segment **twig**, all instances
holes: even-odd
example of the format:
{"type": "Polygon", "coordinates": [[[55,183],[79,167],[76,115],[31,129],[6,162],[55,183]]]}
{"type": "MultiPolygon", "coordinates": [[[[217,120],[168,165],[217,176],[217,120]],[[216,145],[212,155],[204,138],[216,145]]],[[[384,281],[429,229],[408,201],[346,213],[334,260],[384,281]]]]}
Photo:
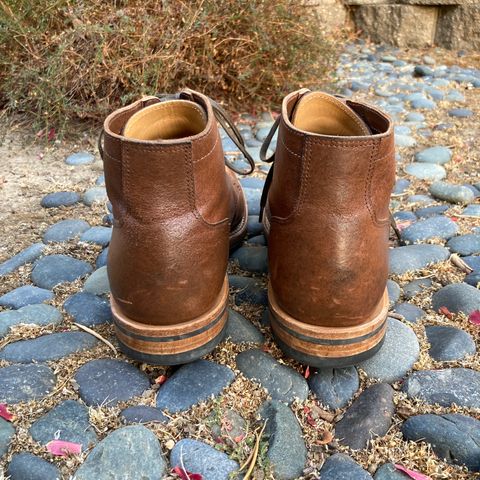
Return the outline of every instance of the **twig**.
{"type": "Polygon", "coordinates": [[[255,446],[253,451],[253,455],[249,468],[246,473],[243,480],[249,480],[255,466],[258,456],[260,442],[261,438],[266,426],[267,421],[265,421],[260,431],[257,435],[255,446]]]}
{"type": "Polygon", "coordinates": [[[403,321],[405,321],[405,317],[403,315],[393,312],[389,312],[388,314],[388,318],[389,317],[403,321]]]}
{"type": "Polygon", "coordinates": [[[95,337],[104,343],[112,350],[115,355],[117,354],[117,350],[112,343],[111,343],[98,333],[86,326],[73,322],[73,326],[74,325],[95,337]]]}
{"type": "Polygon", "coordinates": [[[450,261],[456,266],[462,270],[467,273],[470,273],[474,270],[469,266],[468,266],[464,260],[460,258],[457,254],[452,254],[450,257],[450,261]]]}

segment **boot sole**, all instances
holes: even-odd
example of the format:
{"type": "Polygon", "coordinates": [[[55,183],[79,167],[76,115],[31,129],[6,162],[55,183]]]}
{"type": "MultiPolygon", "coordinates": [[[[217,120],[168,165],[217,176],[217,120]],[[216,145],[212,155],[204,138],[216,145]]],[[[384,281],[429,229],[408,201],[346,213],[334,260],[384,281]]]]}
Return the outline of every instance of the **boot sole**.
{"type": "Polygon", "coordinates": [[[224,338],[228,316],[228,280],[226,277],[215,307],[208,312],[190,321],[172,325],[158,325],[144,324],[131,319],[122,314],[116,301],[111,297],[111,306],[116,334],[121,349],[126,355],[135,360],[156,365],[178,365],[194,361],[211,352],[224,338]]]}
{"type": "Polygon", "coordinates": [[[386,289],[379,306],[380,312],[360,325],[349,327],[329,327],[317,326],[298,321],[279,308],[274,294],[269,284],[269,314],[272,330],[277,344],[287,355],[302,363],[321,368],[344,367],[357,364],[373,356],[381,347],[384,341],[389,304],[388,295],[386,289]]]}

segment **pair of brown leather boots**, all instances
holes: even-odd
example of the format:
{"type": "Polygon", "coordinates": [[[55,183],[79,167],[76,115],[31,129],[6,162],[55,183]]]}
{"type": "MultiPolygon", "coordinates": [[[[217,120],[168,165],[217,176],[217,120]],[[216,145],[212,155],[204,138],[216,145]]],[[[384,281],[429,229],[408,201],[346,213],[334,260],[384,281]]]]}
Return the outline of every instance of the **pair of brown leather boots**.
{"type": "MultiPolygon", "coordinates": [[[[253,161],[245,150],[241,136],[220,108],[205,95],[186,89],[173,98],[147,97],[113,113],[105,119],[103,155],[108,196],[113,206],[114,224],[108,260],[112,310],[118,339],[125,353],[135,359],[155,364],[180,364],[194,360],[211,351],[223,338],[228,316],[228,279],[226,274],[229,251],[241,243],[246,233],[248,211],[242,189],[234,172],[225,166],[217,118],[254,168],[253,161]]],[[[388,117],[371,106],[304,89],[290,94],[284,99],[281,113],[261,150],[263,156],[278,126],[279,130],[274,162],[267,177],[262,198],[263,220],[269,255],[269,307],[272,330],[279,345],[286,354],[304,363],[319,367],[351,365],[369,357],[379,349],[385,334],[388,299],[386,287],[388,269],[389,199],[395,176],[394,147],[392,124],[388,117]]]]}

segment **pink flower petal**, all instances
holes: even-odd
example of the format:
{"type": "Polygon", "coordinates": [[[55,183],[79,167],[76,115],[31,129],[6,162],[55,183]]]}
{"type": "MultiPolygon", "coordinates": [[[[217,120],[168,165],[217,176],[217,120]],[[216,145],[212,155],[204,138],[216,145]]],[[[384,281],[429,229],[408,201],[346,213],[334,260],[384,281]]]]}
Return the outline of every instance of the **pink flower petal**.
{"type": "Polygon", "coordinates": [[[70,442],[59,440],[53,440],[46,444],[47,451],[51,453],[56,456],[67,456],[71,454],[80,454],[82,449],[82,445],[77,443],[70,442]]]}
{"type": "Polygon", "coordinates": [[[0,403],[0,417],[10,422],[14,417],[15,416],[8,411],[8,407],[6,404],[0,403]]]}
{"type": "Polygon", "coordinates": [[[189,472],[183,469],[178,466],[176,466],[176,467],[172,469],[172,472],[176,474],[180,477],[181,480],[203,480],[203,476],[201,474],[189,472]]]}
{"type": "Polygon", "coordinates": [[[408,469],[398,464],[395,464],[395,468],[400,471],[406,474],[411,478],[414,480],[432,480],[431,477],[425,475],[415,471],[411,470],[408,469]]]}
{"type": "Polygon", "coordinates": [[[469,316],[469,319],[472,324],[476,325],[480,325],[480,310],[476,310],[472,312],[471,312],[469,316]]]}

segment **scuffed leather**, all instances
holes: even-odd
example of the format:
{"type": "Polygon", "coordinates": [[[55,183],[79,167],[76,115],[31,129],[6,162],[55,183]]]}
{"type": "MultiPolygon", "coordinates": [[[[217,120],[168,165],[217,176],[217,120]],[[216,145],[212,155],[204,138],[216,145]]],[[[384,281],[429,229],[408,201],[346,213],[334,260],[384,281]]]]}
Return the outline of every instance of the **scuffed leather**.
{"type": "Polygon", "coordinates": [[[239,181],[226,173],[220,135],[208,99],[194,91],[194,99],[207,112],[207,126],[201,134],[181,139],[149,141],[127,139],[122,136],[122,130],[129,117],[144,107],[160,100],[151,97],[134,103],[111,114],[104,122],[104,163],[107,192],[112,205],[115,219],[108,260],[108,272],[112,295],[126,316],[139,322],[156,325],[170,325],[192,320],[213,308],[225,278],[228,258],[230,229],[235,230],[239,217],[243,218],[246,210],[243,196],[239,197],[234,186],[239,181]]]}
{"type": "Polygon", "coordinates": [[[297,320],[315,325],[344,327],[358,325],[373,315],[378,308],[385,290],[388,272],[389,200],[395,177],[394,142],[392,125],[389,119],[379,111],[363,104],[348,101],[347,105],[357,113],[372,131],[373,135],[349,137],[314,135],[296,129],[289,119],[299,94],[294,91],[283,102],[275,159],[275,168],[265,211],[265,222],[268,229],[270,283],[279,306],[297,320]]]}

